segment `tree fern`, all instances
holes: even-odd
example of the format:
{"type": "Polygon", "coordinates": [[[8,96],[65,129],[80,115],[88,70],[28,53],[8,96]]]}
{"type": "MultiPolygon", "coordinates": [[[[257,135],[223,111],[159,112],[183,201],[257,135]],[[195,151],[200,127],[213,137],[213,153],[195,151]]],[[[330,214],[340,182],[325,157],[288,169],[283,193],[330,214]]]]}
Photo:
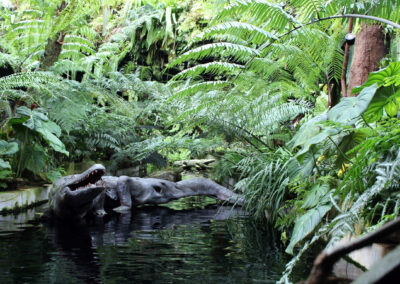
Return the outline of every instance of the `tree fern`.
{"type": "MultiPolygon", "coordinates": [[[[49,85],[55,85],[60,83],[60,78],[51,73],[47,72],[28,72],[24,73],[18,73],[7,76],[0,78],[0,98],[5,99],[9,96],[9,92],[11,89],[11,94],[15,96],[15,95],[22,94],[22,92],[13,92],[12,90],[19,88],[31,88],[39,90],[48,90],[49,85]]],[[[49,95],[55,95],[50,92],[46,92],[49,95]]],[[[23,92],[28,96],[29,93],[23,92]]],[[[34,93],[30,93],[32,95],[34,93]]]]}
{"type": "Polygon", "coordinates": [[[189,77],[195,77],[201,74],[220,75],[224,75],[226,74],[233,75],[243,68],[243,66],[238,64],[223,62],[211,62],[209,63],[196,65],[195,67],[190,68],[186,69],[173,77],[171,80],[186,79],[189,77]]]}
{"type": "Polygon", "coordinates": [[[208,91],[206,90],[223,88],[229,86],[229,83],[225,81],[206,81],[208,82],[203,82],[191,85],[190,85],[186,87],[185,86],[178,90],[175,94],[168,98],[168,101],[175,100],[179,100],[183,98],[184,96],[188,96],[196,93],[201,91],[205,92],[208,91]]]}
{"type": "Polygon", "coordinates": [[[297,25],[295,19],[289,14],[283,10],[282,6],[265,1],[261,0],[239,0],[234,2],[223,10],[215,19],[219,20],[230,17],[234,15],[239,15],[244,14],[244,16],[251,16],[251,22],[257,25],[261,24],[265,24],[265,19],[268,19],[267,24],[276,30],[280,31],[287,27],[288,23],[292,24],[297,25]]]}
{"type": "Polygon", "coordinates": [[[230,35],[235,36],[244,40],[249,44],[254,44],[256,47],[266,42],[271,39],[278,39],[275,35],[255,25],[248,23],[244,23],[236,21],[232,21],[230,22],[225,22],[209,28],[204,31],[201,35],[197,37],[197,40],[212,39],[217,35],[230,35]]]}
{"type": "Polygon", "coordinates": [[[248,47],[241,45],[231,43],[227,43],[221,42],[223,43],[217,43],[207,44],[187,52],[178,57],[175,61],[168,65],[169,68],[182,63],[189,60],[200,60],[212,56],[214,57],[218,55],[227,54],[227,50],[230,57],[237,61],[244,62],[248,60],[253,56],[258,54],[258,51],[256,49],[248,47]]]}
{"type": "Polygon", "coordinates": [[[397,148],[393,147],[390,152],[384,160],[376,163],[375,166],[376,178],[374,184],[354,200],[348,200],[349,203],[343,205],[343,209],[338,216],[318,229],[314,234],[313,238],[305,243],[303,247],[291,261],[286,265],[286,269],[279,283],[289,283],[289,277],[295,265],[300,259],[301,255],[315,242],[327,234],[330,236],[330,240],[327,245],[327,249],[335,244],[346,235],[353,233],[355,224],[361,222],[360,217],[362,212],[373,199],[376,196],[389,186],[392,182],[398,179],[400,174],[399,168],[400,164],[399,160],[400,156],[400,152],[397,148]]]}

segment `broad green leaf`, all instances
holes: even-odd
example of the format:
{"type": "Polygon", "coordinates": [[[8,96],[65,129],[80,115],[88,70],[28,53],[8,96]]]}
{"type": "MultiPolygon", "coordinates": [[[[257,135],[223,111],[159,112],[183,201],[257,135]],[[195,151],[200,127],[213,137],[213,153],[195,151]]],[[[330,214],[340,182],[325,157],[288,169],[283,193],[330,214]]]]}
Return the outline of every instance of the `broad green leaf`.
{"type": "Polygon", "coordinates": [[[17,152],[18,150],[18,144],[15,142],[9,142],[2,140],[0,140],[0,155],[11,155],[17,152]]]}
{"type": "Polygon", "coordinates": [[[319,126],[321,132],[312,137],[307,141],[305,142],[301,151],[300,150],[296,156],[296,157],[300,162],[303,160],[304,156],[305,153],[308,152],[311,145],[315,145],[324,141],[328,138],[327,137],[335,135],[341,132],[342,128],[338,127],[333,127],[327,126],[323,125],[325,126],[319,126]]]}
{"type": "Polygon", "coordinates": [[[310,151],[307,152],[303,155],[301,164],[299,173],[303,176],[301,177],[306,177],[310,176],[315,166],[315,162],[316,162],[318,157],[322,155],[323,151],[320,147],[315,147],[317,146],[313,145],[310,147],[310,151]]]}
{"type": "Polygon", "coordinates": [[[328,119],[332,121],[342,123],[348,125],[354,124],[361,114],[363,114],[368,107],[371,101],[375,94],[378,87],[376,83],[370,86],[363,89],[360,94],[356,97],[346,97],[341,99],[341,101],[328,112],[328,119]]]}
{"type": "Polygon", "coordinates": [[[353,131],[343,137],[338,145],[338,147],[340,150],[335,161],[335,166],[340,169],[344,163],[348,163],[348,159],[353,157],[356,154],[347,152],[349,151],[364,141],[368,136],[372,134],[373,130],[372,129],[368,127],[363,127],[365,128],[353,128],[353,131]],[[345,153],[345,157],[343,154],[340,153],[345,153]]]}
{"type": "Polygon", "coordinates": [[[325,199],[326,201],[326,198],[324,198],[329,191],[329,185],[327,184],[315,184],[309,192],[303,203],[301,207],[305,209],[313,208],[319,204],[321,204],[321,200],[325,199]]]}
{"type": "Polygon", "coordinates": [[[400,90],[393,92],[393,87],[385,87],[379,89],[374,97],[365,113],[365,119],[369,122],[379,121],[382,117],[385,110],[389,116],[393,117],[397,115],[399,103],[400,103],[400,90]]]}
{"type": "Polygon", "coordinates": [[[16,117],[12,118],[8,121],[8,125],[12,127],[15,125],[20,125],[27,121],[28,119],[28,118],[24,116],[22,117],[16,117]]]}
{"type": "Polygon", "coordinates": [[[62,177],[62,175],[59,171],[55,170],[52,170],[50,171],[46,173],[45,172],[46,179],[52,182],[53,182],[58,179],[62,177]]]}
{"type": "Polygon", "coordinates": [[[48,117],[43,113],[39,111],[33,110],[31,116],[23,125],[34,131],[38,131],[39,128],[43,128],[46,126],[42,125],[47,122],[48,122],[48,117]]]}
{"type": "Polygon", "coordinates": [[[364,88],[371,86],[376,83],[378,87],[385,86],[391,86],[389,85],[399,86],[400,84],[400,62],[396,62],[394,63],[390,63],[389,66],[383,69],[379,70],[375,72],[371,72],[368,77],[366,82],[361,86],[352,89],[352,94],[361,92],[364,88]]]}
{"type": "Polygon", "coordinates": [[[49,120],[49,121],[44,122],[42,123],[42,127],[48,130],[52,133],[58,137],[60,136],[62,131],[60,127],[55,123],[49,120]]]}
{"type": "Polygon", "coordinates": [[[303,239],[308,235],[318,226],[322,219],[325,214],[331,209],[332,205],[326,205],[320,206],[309,210],[296,221],[291,239],[289,244],[285,251],[286,253],[293,254],[293,249],[296,244],[303,239]]]}
{"type": "Polygon", "coordinates": [[[0,169],[10,169],[11,167],[8,161],[4,161],[4,160],[0,158],[0,169]]]}
{"type": "Polygon", "coordinates": [[[32,115],[32,111],[28,108],[24,106],[22,106],[18,107],[15,111],[15,113],[23,116],[30,117],[32,115]]]}
{"type": "Polygon", "coordinates": [[[35,118],[37,117],[33,116],[30,118],[25,122],[22,124],[33,131],[38,131],[38,129],[42,127],[42,121],[35,118]]]}
{"type": "Polygon", "coordinates": [[[321,127],[319,123],[327,120],[328,116],[326,112],[321,114],[320,114],[306,122],[307,123],[303,124],[292,140],[288,142],[288,146],[292,148],[292,149],[298,146],[304,145],[306,143],[313,137],[319,133],[320,133],[321,129],[321,127]]]}
{"type": "Polygon", "coordinates": [[[391,101],[387,103],[384,107],[385,110],[388,115],[388,116],[393,117],[395,117],[396,116],[398,112],[398,108],[395,102],[393,101],[391,101]]]}
{"type": "Polygon", "coordinates": [[[32,116],[43,121],[48,121],[48,118],[46,114],[41,112],[39,108],[38,110],[34,110],[32,113],[32,116]]]}
{"type": "MultiPolygon", "coordinates": [[[[12,175],[12,171],[3,169],[0,170],[0,180],[3,180],[11,177],[12,175]]],[[[1,168],[1,165],[0,167],[1,168]]]]}
{"type": "Polygon", "coordinates": [[[68,156],[70,152],[66,151],[65,146],[56,136],[47,129],[43,128],[42,128],[37,129],[37,130],[48,144],[56,151],[64,154],[68,156]]]}
{"type": "Polygon", "coordinates": [[[32,143],[34,144],[28,145],[25,149],[25,153],[30,153],[26,155],[25,167],[27,168],[27,169],[35,174],[38,174],[44,171],[46,164],[46,157],[47,155],[45,149],[40,145],[36,143],[32,143]]]}

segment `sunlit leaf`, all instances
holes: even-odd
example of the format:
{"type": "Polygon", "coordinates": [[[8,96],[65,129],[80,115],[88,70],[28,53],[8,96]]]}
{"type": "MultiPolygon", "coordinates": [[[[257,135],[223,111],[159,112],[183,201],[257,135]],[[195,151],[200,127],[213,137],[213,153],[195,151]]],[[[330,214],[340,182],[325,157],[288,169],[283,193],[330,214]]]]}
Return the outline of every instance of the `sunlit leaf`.
{"type": "Polygon", "coordinates": [[[64,154],[68,156],[69,154],[68,150],[67,152],[65,146],[53,133],[51,133],[48,129],[44,128],[40,128],[36,130],[42,135],[42,136],[47,143],[56,151],[64,154]]]}
{"type": "Polygon", "coordinates": [[[0,155],[11,155],[17,152],[18,150],[18,144],[15,142],[9,142],[2,140],[0,140],[0,155]]]}
{"type": "Polygon", "coordinates": [[[321,130],[321,125],[320,127],[319,123],[327,120],[328,116],[326,112],[316,116],[308,121],[304,124],[303,124],[299,130],[290,142],[288,142],[288,146],[294,148],[298,146],[304,145],[306,143],[313,137],[318,134],[321,130]]]}
{"type": "Polygon", "coordinates": [[[311,189],[307,195],[301,207],[305,209],[311,208],[316,206],[321,203],[321,202],[329,191],[329,185],[327,184],[315,184],[311,189]]]}
{"type": "Polygon", "coordinates": [[[0,169],[10,169],[11,167],[8,161],[4,161],[4,160],[0,158],[0,169]]]}
{"type": "Polygon", "coordinates": [[[388,86],[392,85],[399,86],[400,84],[400,62],[393,62],[389,64],[389,66],[383,69],[373,72],[370,73],[367,80],[362,86],[356,87],[352,89],[352,93],[358,93],[364,89],[364,88],[374,85],[372,84],[377,84],[378,87],[384,86],[388,86]]]}
{"type": "Polygon", "coordinates": [[[368,107],[378,88],[378,84],[374,84],[370,86],[363,89],[360,94],[356,97],[346,97],[341,99],[341,101],[328,112],[328,119],[332,121],[342,123],[348,125],[354,124],[361,114],[363,114],[368,107]]]}
{"type": "Polygon", "coordinates": [[[285,251],[290,254],[293,254],[293,249],[295,245],[309,235],[320,223],[324,215],[331,209],[332,205],[326,205],[320,206],[309,210],[296,221],[291,239],[289,244],[285,251]]]}

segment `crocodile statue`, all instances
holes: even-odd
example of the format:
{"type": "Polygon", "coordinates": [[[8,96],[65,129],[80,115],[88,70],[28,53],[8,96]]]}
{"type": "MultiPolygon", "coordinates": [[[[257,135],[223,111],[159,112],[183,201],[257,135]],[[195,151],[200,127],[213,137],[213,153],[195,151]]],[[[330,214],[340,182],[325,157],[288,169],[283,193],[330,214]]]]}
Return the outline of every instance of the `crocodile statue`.
{"type": "Polygon", "coordinates": [[[77,219],[82,218],[89,213],[100,215],[106,214],[105,208],[110,208],[118,212],[128,211],[134,206],[145,204],[161,204],[184,197],[193,196],[208,196],[234,204],[243,205],[244,199],[226,188],[206,178],[193,178],[177,182],[173,182],[161,179],[153,178],[143,178],[123,176],[119,177],[109,176],[103,176],[106,170],[102,165],[96,164],[83,173],[64,177],[57,180],[50,186],[49,201],[49,208],[45,214],[45,217],[54,217],[62,219],[77,219]]]}
{"type": "Polygon", "coordinates": [[[101,178],[105,173],[105,167],[99,164],[95,164],[87,170],[82,173],[63,177],[55,181],[49,188],[49,207],[44,214],[42,218],[74,219],[81,219],[89,212],[93,210],[94,199],[103,193],[105,188],[103,183],[101,182],[101,178]]]}
{"type": "Polygon", "coordinates": [[[134,206],[145,204],[163,204],[173,200],[191,196],[207,196],[211,197],[234,204],[243,205],[244,199],[226,188],[209,179],[203,178],[191,178],[183,181],[175,182],[154,178],[144,178],[123,176],[119,177],[106,176],[101,179],[106,189],[95,201],[94,210],[96,214],[105,214],[104,207],[110,208],[109,203],[113,203],[113,210],[119,212],[130,210],[134,206]],[[117,202],[110,202],[110,199],[117,202]]]}

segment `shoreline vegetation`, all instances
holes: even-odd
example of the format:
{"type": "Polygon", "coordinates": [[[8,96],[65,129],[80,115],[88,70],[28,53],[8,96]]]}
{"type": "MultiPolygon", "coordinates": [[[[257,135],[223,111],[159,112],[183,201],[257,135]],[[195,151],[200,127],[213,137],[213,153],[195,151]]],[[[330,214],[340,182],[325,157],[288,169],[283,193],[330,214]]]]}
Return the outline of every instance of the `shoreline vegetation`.
{"type": "Polygon", "coordinates": [[[279,233],[287,254],[292,256],[279,283],[290,282],[292,272],[306,251],[316,243],[325,243],[328,251],[345,237],[363,235],[378,229],[399,216],[400,124],[399,120],[400,88],[399,36],[400,2],[395,0],[375,1],[327,1],[296,0],[284,1],[248,0],[227,1],[135,0],[80,1],[76,0],[15,1],[2,0],[0,6],[0,191],[22,183],[49,183],[69,173],[72,165],[101,160],[110,174],[115,175],[123,170],[133,175],[146,173],[150,175],[160,170],[174,169],[174,162],[186,160],[215,159],[209,177],[219,182],[235,181],[234,190],[246,197],[246,211],[263,225],[270,221],[279,233]]]}

